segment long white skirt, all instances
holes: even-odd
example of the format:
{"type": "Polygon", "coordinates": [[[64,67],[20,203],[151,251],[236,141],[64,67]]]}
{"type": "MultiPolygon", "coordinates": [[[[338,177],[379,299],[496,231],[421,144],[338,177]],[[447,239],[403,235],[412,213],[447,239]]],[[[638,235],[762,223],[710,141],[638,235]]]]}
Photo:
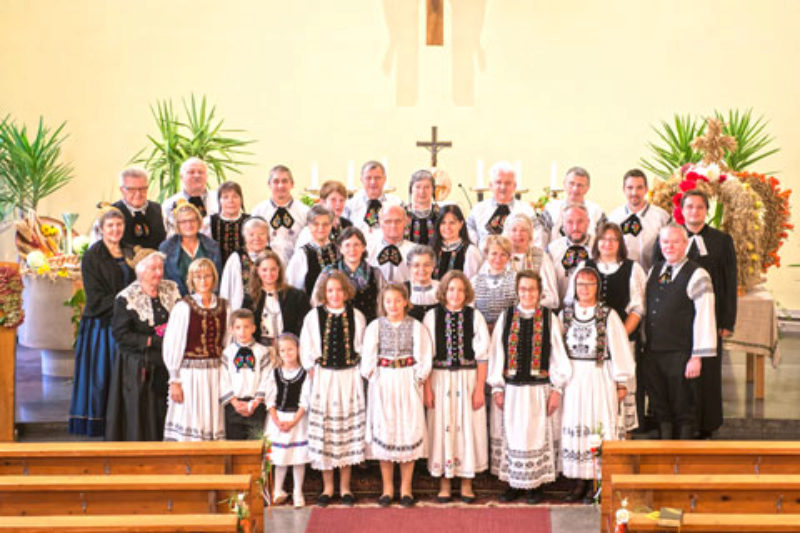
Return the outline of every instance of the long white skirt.
{"type": "Polygon", "coordinates": [[[180,370],[180,377],[183,394],[183,403],[176,403],[169,398],[165,423],[164,441],[196,441],[219,440],[225,439],[224,409],[220,402],[220,375],[224,370],[220,359],[187,359],[183,360],[180,370]]]}
{"type": "Polygon", "coordinates": [[[617,397],[616,384],[611,376],[611,360],[606,360],[602,366],[598,367],[594,360],[573,360],[573,374],[564,391],[561,439],[563,470],[564,475],[571,478],[593,479],[595,475],[589,437],[602,427],[602,440],[621,440],[625,435],[624,418],[617,397]]]}
{"type": "Polygon", "coordinates": [[[499,429],[500,433],[492,435],[492,440],[501,443],[501,449],[497,451],[497,461],[493,455],[492,471],[497,470],[497,475],[501,481],[508,482],[511,487],[521,489],[533,489],[556,480],[556,450],[554,446],[553,419],[547,416],[547,401],[550,391],[548,383],[539,385],[507,385],[505,389],[503,410],[492,404],[493,418],[497,419],[491,430],[499,429]]]}
{"type": "Polygon", "coordinates": [[[319,470],[327,470],[355,464],[365,461],[365,401],[362,380],[358,367],[342,369],[333,369],[323,368],[317,365],[313,376],[308,420],[309,424],[308,438],[309,442],[309,454],[312,468],[319,470]]]}
{"type": "MultiPolygon", "coordinates": [[[[309,463],[308,444],[308,416],[304,415],[288,432],[281,431],[268,414],[266,431],[272,445],[270,458],[273,464],[280,466],[289,466],[309,463]]],[[[276,410],[276,415],[281,422],[290,421],[294,419],[296,412],[276,410]]]]}
{"type": "Polygon", "coordinates": [[[477,369],[449,370],[434,369],[431,374],[431,382],[434,398],[434,408],[428,410],[427,416],[429,445],[428,468],[432,476],[473,478],[475,474],[488,468],[488,447],[486,427],[486,405],[475,411],[472,406],[472,397],[475,387],[477,375],[477,369]]]}
{"type": "Polygon", "coordinates": [[[426,456],[427,438],[425,414],[422,387],[416,383],[413,367],[398,368],[378,367],[375,376],[369,381],[366,438],[366,458],[375,460],[399,462],[408,462],[426,456]]]}
{"type": "MultiPolygon", "coordinates": [[[[637,385],[636,376],[634,375],[627,381],[627,393],[623,401],[623,410],[625,418],[625,431],[631,431],[639,427],[636,403],[636,395],[637,385]]],[[[636,344],[634,341],[630,341],[631,353],[636,354],[636,344]]]]}

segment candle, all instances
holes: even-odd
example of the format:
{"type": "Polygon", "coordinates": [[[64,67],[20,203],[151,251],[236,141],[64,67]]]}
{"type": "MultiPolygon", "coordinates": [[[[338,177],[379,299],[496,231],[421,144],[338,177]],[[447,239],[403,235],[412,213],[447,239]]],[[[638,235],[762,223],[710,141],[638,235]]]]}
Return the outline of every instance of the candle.
{"type": "Polygon", "coordinates": [[[319,189],[319,179],[318,166],[317,162],[313,162],[311,169],[311,189],[319,189]]]}
{"type": "Polygon", "coordinates": [[[347,187],[348,191],[354,190],[355,186],[354,181],[355,172],[354,161],[351,159],[348,163],[347,172],[347,187]]]}
{"type": "Polygon", "coordinates": [[[483,178],[484,170],[484,162],[481,158],[477,160],[477,165],[476,188],[484,188],[484,176],[483,178]]]}
{"type": "Polygon", "coordinates": [[[557,161],[553,160],[551,164],[550,181],[550,187],[551,191],[560,190],[558,179],[557,161]]]}
{"type": "Polygon", "coordinates": [[[515,164],[515,168],[516,182],[517,186],[520,187],[522,186],[522,177],[521,170],[522,166],[520,160],[517,160],[515,164]]]}

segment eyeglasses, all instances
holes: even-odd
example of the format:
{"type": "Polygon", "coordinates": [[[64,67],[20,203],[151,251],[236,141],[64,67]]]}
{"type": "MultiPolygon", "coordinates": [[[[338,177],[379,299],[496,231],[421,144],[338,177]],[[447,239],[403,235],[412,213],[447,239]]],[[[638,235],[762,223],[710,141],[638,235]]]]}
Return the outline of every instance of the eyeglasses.
{"type": "Polygon", "coordinates": [[[212,281],[214,277],[212,274],[208,274],[196,273],[191,277],[195,280],[203,280],[212,279],[212,281]]]}
{"type": "Polygon", "coordinates": [[[578,282],[576,285],[579,287],[593,287],[597,285],[597,283],[595,282],[578,282]]]}
{"type": "Polygon", "coordinates": [[[179,220],[175,222],[179,225],[193,224],[197,224],[199,222],[195,219],[185,219],[183,220],[179,220]]]}
{"type": "Polygon", "coordinates": [[[145,193],[148,191],[148,187],[135,187],[123,186],[122,188],[127,191],[137,193],[145,193]]]}

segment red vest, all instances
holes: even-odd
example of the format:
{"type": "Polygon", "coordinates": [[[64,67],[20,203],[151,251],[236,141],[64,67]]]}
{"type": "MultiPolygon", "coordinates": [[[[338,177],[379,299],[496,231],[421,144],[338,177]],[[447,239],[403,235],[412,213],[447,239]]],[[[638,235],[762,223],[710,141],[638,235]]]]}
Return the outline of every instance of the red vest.
{"type": "Polygon", "coordinates": [[[185,357],[191,359],[201,359],[220,358],[224,347],[222,345],[226,329],[226,301],[218,297],[216,307],[208,309],[201,307],[191,296],[187,296],[183,299],[190,305],[190,315],[185,352],[185,357]]]}

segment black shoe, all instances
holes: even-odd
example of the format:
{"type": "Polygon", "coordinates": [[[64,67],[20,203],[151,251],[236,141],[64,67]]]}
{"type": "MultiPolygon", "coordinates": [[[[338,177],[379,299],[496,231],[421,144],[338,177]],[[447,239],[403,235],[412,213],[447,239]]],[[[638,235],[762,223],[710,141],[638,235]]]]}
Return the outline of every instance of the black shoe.
{"type": "Polygon", "coordinates": [[[475,495],[469,496],[465,495],[461,495],[461,501],[466,504],[471,504],[475,502],[476,501],[476,497],[475,495]]]}
{"type": "MultiPolygon", "coordinates": [[[[589,481],[586,492],[581,502],[588,505],[595,503],[595,493],[593,488],[593,484],[589,481]]],[[[599,503],[599,497],[598,500],[599,503]]]]}
{"type": "Polygon", "coordinates": [[[323,508],[328,506],[331,502],[332,500],[332,496],[323,493],[318,496],[316,501],[316,505],[323,508]]]}
{"type": "Polygon", "coordinates": [[[453,496],[443,496],[437,495],[436,498],[436,502],[439,503],[444,504],[451,503],[453,498],[451,497],[453,496]]]}
{"type": "Polygon", "coordinates": [[[586,480],[581,479],[577,479],[572,490],[570,491],[564,499],[565,502],[576,502],[581,501],[584,497],[587,491],[587,484],[586,480]]]}
{"type": "Polygon", "coordinates": [[[346,493],[341,496],[341,503],[346,506],[351,507],[355,505],[356,501],[356,497],[351,493],[346,493]]]}
{"type": "Polygon", "coordinates": [[[531,489],[526,492],[525,502],[530,505],[534,505],[540,503],[543,498],[543,493],[541,489],[537,488],[538,489],[531,489]]]}
{"type": "Polygon", "coordinates": [[[410,508],[414,506],[415,504],[415,500],[413,496],[407,495],[406,496],[402,496],[400,502],[401,506],[405,508],[410,508]]]}
{"type": "Polygon", "coordinates": [[[673,426],[671,422],[662,422],[659,426],[660,440],[671,440],[674,438],[673,433],[673,426]]]}
{"type": "Polygon", "coordinates": [[[506,503],[515,501],[522,495],[522,491],[518,489],[513,488],[509,488],[499,496],[499,500],[506,503]]]}
{"type": "Polygon", "coordinates": [[[392,501],[392,497],[384,494],[378,499],[378,503],[380,507],[388,507],[390,506],[392,501]]]}

